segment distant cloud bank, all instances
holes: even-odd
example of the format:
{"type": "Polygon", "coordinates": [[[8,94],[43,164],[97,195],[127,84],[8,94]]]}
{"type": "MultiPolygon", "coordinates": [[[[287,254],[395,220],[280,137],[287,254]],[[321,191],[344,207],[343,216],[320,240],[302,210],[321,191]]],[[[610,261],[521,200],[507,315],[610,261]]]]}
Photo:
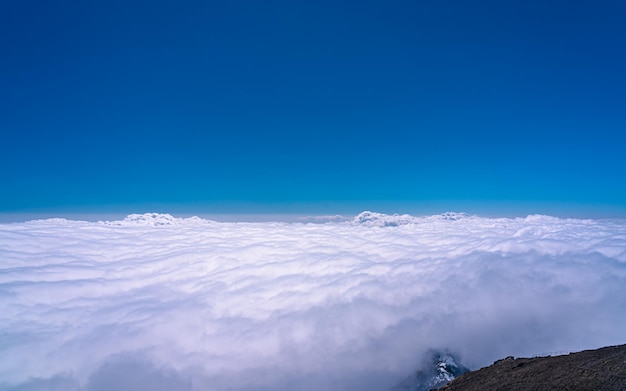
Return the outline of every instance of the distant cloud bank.
{"type": "Polygon", "coordinates": [[[221,223],[195,218],[182,219],[163,214],[131,215],[121,221],[89,222],[54,219],[0,225],[0,390],[286,390],[386,390],[415,370],[427,349],[446,348],[459,353],[466,364],[478,368],[506,355],[531,355],[549,351],[576,350],[626,342],[626,220],[577,220],[535,215],[516,219],[488,218],[453,213],[424,217],[365,212],[348,221],[337,215],[295,223],[221,223]]]}

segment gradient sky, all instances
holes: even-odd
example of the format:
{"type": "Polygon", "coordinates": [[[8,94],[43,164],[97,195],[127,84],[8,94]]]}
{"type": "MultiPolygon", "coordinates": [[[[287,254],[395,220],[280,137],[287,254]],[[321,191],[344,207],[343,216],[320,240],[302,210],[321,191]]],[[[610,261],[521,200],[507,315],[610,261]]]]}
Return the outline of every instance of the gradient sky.
{"type": "Polygon", "coordinates": [[[222,2],[106,1],[19,1],[0,2],[0,213],[83,211],[201,211],[217,213],[339,212],[373,208],[389,212],[412,212],[431,208],[485,213],[491,210],[626,216],[626,3],[622,1],[375,1],[226,1],[222,2]]]}

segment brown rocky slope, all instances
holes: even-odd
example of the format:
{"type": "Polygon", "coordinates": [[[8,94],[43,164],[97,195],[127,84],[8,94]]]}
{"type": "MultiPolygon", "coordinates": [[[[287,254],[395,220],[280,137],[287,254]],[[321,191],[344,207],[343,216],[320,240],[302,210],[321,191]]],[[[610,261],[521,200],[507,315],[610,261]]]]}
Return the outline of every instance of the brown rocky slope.
{"type": "Polygon", "coordinates": [[[626,345],[620,345],[585,351],[558,356],[527,358],[508,358],[496,361],[493,365],[461,375],[439,390],[444,391],[537,391],[550,390],[603,391],[626,391],[626,345]]]}

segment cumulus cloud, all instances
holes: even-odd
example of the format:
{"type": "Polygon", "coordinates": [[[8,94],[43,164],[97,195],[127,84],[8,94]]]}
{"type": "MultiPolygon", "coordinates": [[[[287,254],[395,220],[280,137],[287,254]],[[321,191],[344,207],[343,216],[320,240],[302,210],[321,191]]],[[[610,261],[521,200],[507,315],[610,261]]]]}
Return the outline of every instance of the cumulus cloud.
{"type": "Polygon", "coordinates": [[[115,222],[86,222],[55,219],[0,225],[0,390],[58,389],[88,391],[108,389],[227,390],[343,390],[347,389],[386,390],[418,367],[423,353],[434,347],[457,351],[468,366],[477,368],[504,356],[584,349],[626,342],[626,221],[562,219],[544,216],[509,219],[494,219],[453,213],[424,217],[364,213],[351,220],[325,218],[316,223],[220,223],[196,218],[182,219],[160,214],[134,215],[115,222]]]}

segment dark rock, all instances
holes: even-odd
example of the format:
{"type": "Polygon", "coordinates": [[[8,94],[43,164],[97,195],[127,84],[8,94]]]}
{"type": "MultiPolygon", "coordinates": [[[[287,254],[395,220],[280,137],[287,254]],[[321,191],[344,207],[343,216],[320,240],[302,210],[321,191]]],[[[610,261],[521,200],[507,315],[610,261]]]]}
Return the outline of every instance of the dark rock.
{"type": "Polygon", "coordinates": [[[589,350],[565,355],[550,357],[520,358],[514,359],[510,357],[497,361],[492,365],[476,371],[466,373],[458,377],[439,390],[446,391],[543,391],[554,390],[597,391],[626,391],[626,345],[620,345],[593,350],[589,350]]]}

